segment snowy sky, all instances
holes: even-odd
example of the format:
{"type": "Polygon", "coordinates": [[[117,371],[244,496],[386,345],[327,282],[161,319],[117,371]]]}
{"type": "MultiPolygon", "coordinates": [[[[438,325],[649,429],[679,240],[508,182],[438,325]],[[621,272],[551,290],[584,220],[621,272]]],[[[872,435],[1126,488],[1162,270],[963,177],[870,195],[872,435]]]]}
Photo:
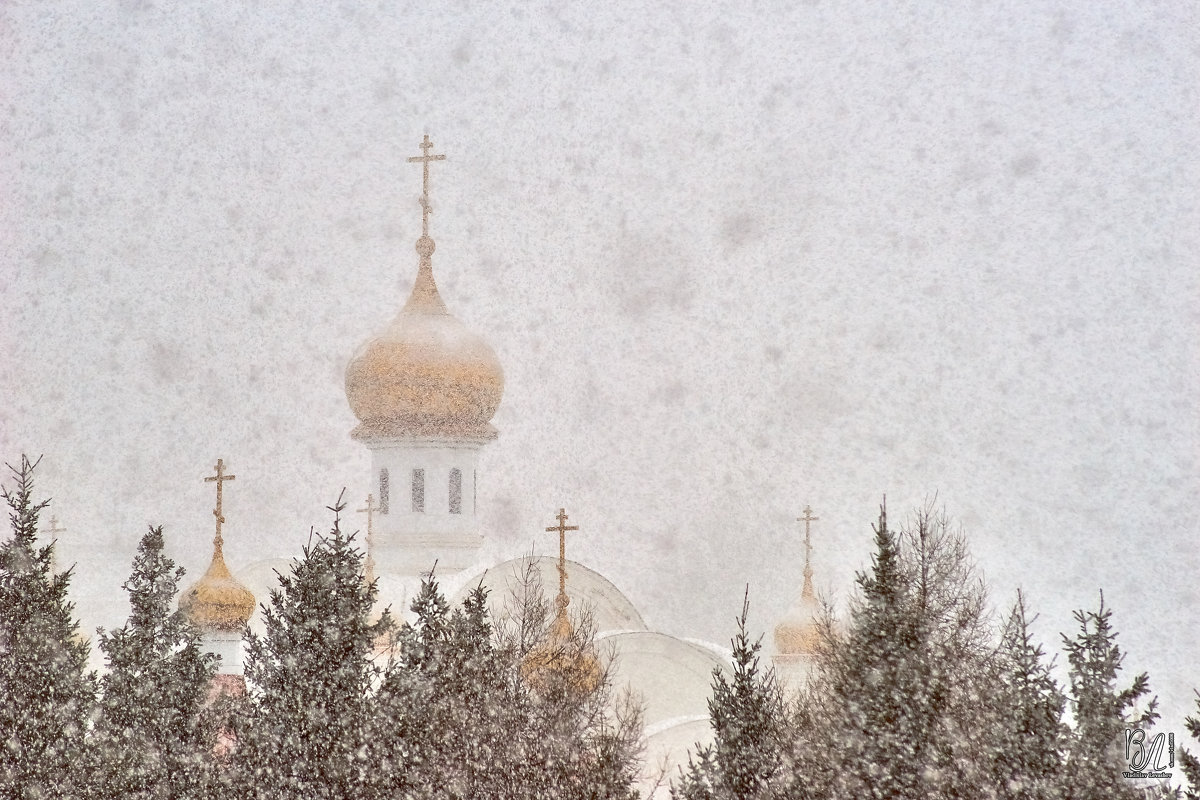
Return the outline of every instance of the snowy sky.
{"type": "Polygon", "coordinates": [[[818,585],[843,598],[870,555],[870,525],[884,491],[894,518],[934,495],[963,526],[998,607],[1024,588],[1049,648],[1103,588],[1133,670],[1148,669],[1175,731],[1200,679],[1200,546],[1200,223],[1195,142],[1200,140],[1200,6],[1190,2],[997,3],[843,2],[622,5],[604,15],[583,4],[407,4],[200,4],[8,3],[0,13],[0,397],[0,455],[44,454],[39,487],[54,499],[85,625],[117,623],[126,612],[119,586],[146,523],[165,524],[172,553],[198,578],[210,554],[212,486],[201,481],[221,456],[238,478],[226,488],[227,552],[233,566],[296,551],[343,486],[357,507],[368,491],[369,453],[352,440],[342,372],[357,347],[391,320],[415,275],[420,168],[405,163],[426,131],[448,160],[433,166],[434,269],[450,310],[494,345],[506,372],[506,391],[480,471],[483,527],[497,556],[556,549],[544,530],[561,504],[582,527],[569,552],[621,586],[654,628],[724,642],[748,582],[755,625],[768,630],[799,586],[802,548],[795,517],[812,504],[818,585]]]}

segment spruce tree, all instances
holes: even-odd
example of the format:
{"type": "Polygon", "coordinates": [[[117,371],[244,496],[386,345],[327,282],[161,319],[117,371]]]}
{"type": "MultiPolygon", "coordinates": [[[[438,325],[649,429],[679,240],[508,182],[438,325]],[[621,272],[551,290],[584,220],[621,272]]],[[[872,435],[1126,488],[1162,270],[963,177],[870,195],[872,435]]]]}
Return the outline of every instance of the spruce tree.
{"type": "MultiPolygon", "coordinates": [[[[1179,756],[1179,764],[1189,785],[1184,795],[1188,800],[1200,800],[1200,758],[1185,748],[1181,748],[1179,756]]],[[[1192,738],[1200,741],[1200,717],[1186,716],[1185,721],[1185,727],[1192,738]]],[[[1196,703],[1198,712],[1200,712],[1200,693],[1197,693],[1196,703]]]]}
{"type": "Polygon", "coordinates": [[[518,729],[519,698],[512,697],[506,666],[495,648],[486,610],[486,591],[477,587],[458,609],[451,610],[432,575],[425,580],[411,607],[417,617],[414,626],[405,625],[399,634],[395,661],[389,666],[377,700],[380,711],[381,734],[376,744],[395,759],[383,791],[415,797],[467,798],[481,796],[505,796],[500,787],[512,771],[518,729]]]}
{"type": "Polygon", "coordinates": [[[183,570],[163,554],[163,528],[151,528],[140,541],[130,577],[123,586],[129,595],[131,611],[126,625],[107,634],[101,631],[99,646],[106,656],[108,672],[102,677],[98,719],[89,738],[87,779],[93,798],[188,798],[197,796],[204,784],[216,733],[202,713],[215,669],[215,656],[201,652],[199,633],[179,610],[172,610],[183,570]]]}
{"type": "Polygon", "coordinates": [[[1046,661],[1041,646],[1033,641],[1023,595],[1018,591],[1017,599],[1002,632],[996,667],[995,691],[988,706],[994,713],[985,719],[990,723],[986,735],[991,741],[993,780],[998,797],[1013,800],[1050,800],[1061,797],[1061,773],[1067,729],[1062,719],[1066,701],[1064,693],[1052,674],[1052,664],[1046,661]]]}
{"type": "MultiPolygon", "coordinates": [[[[514,800],[593,798],[600,800],[636,800],[634,780],[640,717],[623,706],[612,707],[605,675],[597,685],[582,687],[567,681],[530,687],[521,673],[526,655],[545,642],[545,608],[539,603],[519,604],[514,619],[516,630],[496,631],[488,614],[486,589],[475,587],[458,608],[451,609],[431,574],[412,603],[415,623],[403,625],[396,639],[395,660],[390,664],[378,694],[377,735],[372,743],[384,781],[375,787],[380,796],[416,799],[498,797],[514,800]]],[[[571,652],[584,652],[590,645],[590,627],[577,625],[571,652]]]]}
{"type": "Polygon", "coordinates": [[[845,784],[849,795],[873,798],[915,798],[923,796],[922,778],[924,751],[929,740],[933,721],[920,664],[925,632],[912,612],[912,586],[901,566],[900,543],[887,525],[886,511],[882,508],[875,530],[875,548],[871,570],[856,576],[860,595],[851,611],[849,628],[842,646],[833,653],[833,662],[827,662],[837,732],[831,745],[841,755],[831,785],[845,784]]]}
{"type": "Polygon", "coordinates": [[[977,797],[984,791],[989,742],[978,733],[988,650],[983,585],[975,575],[960,534],[951,531],[945,518],[927,507],[916,514],[915,523],[896,534],[888,526],[885,508],[874,527],[875,549],[870,570],[857,575],[857,595],[852,599],[848,623],[844,631],[826,620],[809,694],[815,705],[804,715],[801,736],[804,751],[822,747],[825,756],[808,760],[806,770],[830,797],[895,799],[977,797]]]}
{"type": "Polygon", "coordinates": [[[36,465],[23,456],[18,469],[8,465],[14,479],[13,489],[3,488],[3,497],[10,510],[12,537],[0,544],[0,783],[15,797],[34,798],[70,795],[83,750],[83,739],[95,696],[95,675],[86,671],[89,647],[80,634],[72,603],[66,597],[72,571],[53,574],[51,568],[52,545],[37,545],[38,518],[49,502],[33,502],[33,473],[36,465]]]}
{"type": "Polygon", "coordinates": [[[748,589],[741,614],[737,619],[737,632],[732,641],[733,673],[729,678],[720,670],[713,671],[713,695],[707,703],[714,736],[714,743],[701,749],[689,760],[689,767],[672,789],[672,796],[678,800],[745,800],[804,796],[803,777],[791,769],[794,734],[790,729],[783,695],[772,671],[760,668],[761,640],[752,640],[746,630],[749,607],[748,589]]]}
{"type": "Polygon", "coordinates": [[[345,508],[339,497],[331,532],[303,549],[303,558],[294,560],[290,575],[281,575],[279,588],[271,592],[270,605],[263,608],[264,635],[247,632],[248,654],[245,672],[249,693],[248,712],[235,725],[236,744],[228,777],[237,796],[252,798],[300,798],[322,800],[369,796],[373,767],[368,758],[368,741],[371,730],[369,696],[380,672],[372,657],[376,640],[392,628],[391,616],[386,613],[373,623],[370,616],[376,594],[375,584],[363,585],[363,555],[340,529],[340,514],[345,508]]]}
{"type": "Polygon", "coordinates": [[[1062,635],[1069,665],[1070,703],[1075,719],[1069,741],[1064,776],[1067,796],[1079,800],[1108,800],[1139,797],[1140,793],[1120,774],[1129,768],[1125,759],[1124,730],[1133,727],[1148,727],[1156,717],[1153,700],[1142,714],[1135,713],[1138,701],[1150,692],[1148,673],[1138,674],[1129,687],[1118,689],[1117,682],[1124,658],[1111,623],[1112,611],[1105,607],[1101,592],[1099,609],[1095,611],[1078,610],[1073,614],[1080,628],[1073,638],[1062,635]]]}

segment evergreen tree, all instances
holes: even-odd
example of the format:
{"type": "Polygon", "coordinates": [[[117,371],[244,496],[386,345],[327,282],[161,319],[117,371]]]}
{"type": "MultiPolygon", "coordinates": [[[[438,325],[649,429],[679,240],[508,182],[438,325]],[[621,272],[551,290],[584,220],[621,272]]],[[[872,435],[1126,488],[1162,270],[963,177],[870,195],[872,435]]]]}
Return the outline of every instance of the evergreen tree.
{"type": "Polygon", "coordinates": [[[986,734],[991,741],[993,780],[998,797],[1013,800],[1049,800],[1060,796],[1060,773],[1063,762],[1067,728],[1062,719],[1066,701],[1063,691],[1051,673],[1051,664],[1046,662],[1041,646],[1033,641],[1023,595],[1018,591],[1017,599],[1002,633],[996,668],[995,692],[989,707],[995,712],[987,719],[990,723],[986,734]]]}
{"type": "Polygon", "coordinates": [[[12,537],[0,545],[0,785],[7,787],[13,797],[36,798],[69,795],[82,752],[84,734],[95,696],[95,675],[85,671],[89,650],[73,617],[74,605],[66,599],[71,571],[52,575],[51,556],[53,545],[37,546],[38,517],[48,502],[35,503],[32,498],[34,464],[22,455],[20,468],[9,467],[14,477],[14,488],[2,490],[10,511],[12,537]]]}
{"type": "Polygon", "coordinates": [[[1076,611],[1074,615],[1080,629],[1073,638],[1062,635],[1069,663],[1070,701],[1074,716],[1074,726],[1069,740],[1064,778],[1068,797],[1079,800],[1110,800],[1141,795],[1121,774],[1126,769],[1124,730],[1133,727],[1149,727],[1157,716],[1153,700],[1145,712],[1136,715],[1135,709],[1138,701],[1149,693],[1149,679],[1146,673],[1137,674],[1129,688],[1117,689],[1117,679],[1124,656],[1116,642],[1116,634],[1111,625],[1112,610],[1105,608],[1102,593],[1098,611],[1076,611]]]}
{"type": "MultiPolygon", "coordinates": [[[[1179,764],[1189,785],[1184,795],[1188,800],[1200,800],[1200,759],[1185,748],[1181,748],[1179,756],[1179,764]]],[[[1185,726],[1192,738],[1200,741],[1200,717],[1186,716],[1185,721],[1185,726]]],[[[1200,711],[1200,693],[1198,693],[1196,702],[1198,711],[1200,711]]]]}
{"type": "MultiPolygon", "coordinates": [[[[395,659],[389,666],[378,696],[378,735],[373,746],[379,749],[385,782],[376,789],[383,797],[452,798],[501,797],[510,799],[596,798],[633,800],[633,748],[638,734],[629,718],[610,719],[604,682],[582,691],[561,685],[535,692],[522,677],[523,658],[544,639],[538,635],[498,635],[487,613],[487,591],[477,586],[458,608],[451,610],[431,574],[412,604],[415,624],[403,626],[397,638],[395,659]]],[[[516,624],[527,632],[538,624],[526,619],[516,624]]]]}
{"type": "Polygon", "coordinates": [[[89,740],[88,781],[92,796],[103,798],[195,798],[203,785],[216,733],[202,713],[215,669],[216,656],[201,652],[199,634],[180,611],[172,609],[183,570],[163,554],[164,538],[160,527],[149,529],[140,542],[130,577],[123,586],[130,598],[131,612],[126,625],[107,634],[101,632],[99,647],[106,655],[108,671],[102,678],[99,714],[89,740]]]}
{"type": "Polygon", "coordinates": [[[699,750],[689,761],[689,767],[672,789],[672,796],[678,800],[745,800],[805,796],[801,775],[791,769],[794,734],[789,728],[785,702],[773,671],[760,668],[761,640],[751,640],[746,629],[749,606],[747,590],[741,614],[737,620],[737,632],[732,641],[734,670],[730,678],[718,669],[713,671],[713,695],[707,703],[715,742],[699,750]]]}
{"type": "Polygon", "coordinates": [[[524,698],[522,746],[529,758],[519,782],[525,787],[518,798],[594,798],[598,800],[635,800],[639,796],[634,784],[640,762],[641,708],[628,691],[614,697],[608,668],[595,650],[595,624],[587,608],[572,616],[564,632],[557,612],[546,599],[536,565],[532,558],[525,560],[523,572],[518,574],[509,597],[514,619],[499,640],[510,661],[516,696],[524,698]]]}
{"type": "Polygon", "coordinates": [[[874,798],[915,798],[923,796],[922,773],[924,750],[931,736],[932,712],[920,662],[925,632],[912,612],[912,589],[900,562],[900,543],[887,526],[886,510],[881,509],[878,525],[874,526],[875,546],[871,571],[857,575],[860,596],[851,611],[849,630],[841,646],[832,651],[832,659],[826,662],[835,718],[829,722],[838,726],[833,745],[842,754],[830,783],[850,795],[874,798]]]}
{"type": "Polygon", "coordinates": [[[810,696],[819,698],[802,731],[802,740],[829,753],[815,764],[814,780],[831,797],[887,799],[977,797],[983,791],[988,743],[977,734],[988,652],[983,586],[974,573],[961,536],[951,531],[945,518],[927,507],[916,515],[916,524],[895,535],[888,527],[885,508],[880,510],[871,569],[857,576],[858,594],[852,601],[848,626],[843,634],[827,621],[810,696]]]}
{"type": "Polygon", "coordinates": [[[384,791],[412,797],[469,798],[483,796],[508,796],[499,790],[513,770],[519,730],[520,697],[515,697],[507,666],[494,646],[486,609],[486,591],[479,587],[468,596],[462,607],[451,611],[431,574],[411,606],[417,618],[414,626],[404,625],[397,639],[397,659],[389,666],[379,694],[381,733],[376,743],[394,762],[384,791]]]}
{"type": "Polygon", "coordinates": [[[280,587],[271,593],[269,607],[263,607],[264,636],[247,632],[248,654],[245,674],[249,689],[248,713],[235,723],[236,744],[228,777],[237,796],[252,798],[301,798],[317,800],[367,797],[373,779],[368,750],[370,722],[369,695],[381,672],[372,659],[376,640],[390,631],[393,623],[387,612],[374,623],[369,616],[376,596],[375,584],[363,585],[363,555],[340,529],[340,514],[345,506],[339,499],[331,532],[303,549],[303,557],[294,561],[290,575],[280,575],[280,587]]]}

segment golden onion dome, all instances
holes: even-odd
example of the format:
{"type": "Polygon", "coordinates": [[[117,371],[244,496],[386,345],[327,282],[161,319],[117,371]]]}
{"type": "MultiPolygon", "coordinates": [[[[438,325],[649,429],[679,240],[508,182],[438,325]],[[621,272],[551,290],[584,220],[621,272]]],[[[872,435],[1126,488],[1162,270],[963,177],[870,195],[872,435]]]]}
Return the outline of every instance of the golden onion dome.
{"type": "Polygon", "coordinates": [[[425,234],[416,242],[421,264],[408,302],[383,334],[367,342],[346,368],[346,394],[352,410],[361,423],[354,433],[356,437],[378,435],[460,434],[491,437],[496,434],[489,423],[499,404],[503,390],[503,371],[492,348],[447,311],[434,280],[431,264],[434,242],[425,234]]]}
{"type": "Polygon", "coordinates": [[[577,640],[565,612],[566,605],[560,596],[559,606],[560,610],[546,640],[531,650],[522,661],[521,673],[527,684],[539,692],[550,693],[559,688],[583,695],[589,694],[597,689],[603,680],[603,670],[590,645],[577,640]]]}
{"type": "Polygon", "coordinates": [[[774,628],[774,639],[777,653],[781,655],[811,655],[815,653],[819,637],[818,623],[820,608],[812,591],[810,582],[806,579],[803,591],[797,601],[774,628]]]}
{"type": "Polygon", "coordinates": [[[796,601],[775,628],[774,637],[777,654],[785,656],[810,656],[816,653],[820,637],[819,625],[820,607],[813,589],[813,572],[811,562],[811,538],[810,523],[819,519],[813,516],[811,507],[805,505],[804,516],[797,520],[805,522],[805,558],[802,589],[796,601]]]}
{"type": "Polygon", "coordinates": [[[179,602],[179,609],[202,631],[241,631],[246,625],[255,608],[255,599],[252,593],[232,576],[225,563],[219,540],[215,546],[213,558],[205,575],[183,594],[179,602]]]}

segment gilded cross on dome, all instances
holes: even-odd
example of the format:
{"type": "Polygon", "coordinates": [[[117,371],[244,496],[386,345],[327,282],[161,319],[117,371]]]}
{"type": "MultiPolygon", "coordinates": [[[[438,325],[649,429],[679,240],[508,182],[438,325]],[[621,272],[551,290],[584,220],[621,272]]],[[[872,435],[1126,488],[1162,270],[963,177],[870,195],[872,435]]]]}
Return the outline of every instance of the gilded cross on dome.
{"type": "Polygon", "coordinates": [[[560,508],[556,518],[558,522],[557,526],[546,527],[547,532],[559,532],[559,559],[558,563],[559,583],[559,592],[556,600],[557,614],[554,626],[554,634],[560,641],[564,641],[571,635],[571,628],[566,612],[569,601],[566,591],[565,534],[569,531],[578,531],[578,525],[566,525],[568,517],[564,509],[560,508]]]}
{"type": "Polygon", "coordinates": [[[254,595],[232,576],[223,558],[222,525],[224,521],[223,512],[223,483],[235,479],[233,475],[226,474],[223,459],[217,459],[216,475],[204,477],[204,482],[216,482],[216,505],[213,512],[216,522],[213,557],[205,574],[180,597],[179,607],[202,632],[229,632],[242,631],[254,610],[254,595]]]}
{"type": "Polygon", "coordinates": [[[66,529],[59,526],[59,521],[57,516],[52,515],[47,531],[54,546],[51,552],[51,563],[50,567],[52,576],[58,573],[58,560],[59,544],[57,543],[58,535],[67,531],[66,529]]]}
{"type": "Polygon", "coordinates": [[[558,602],[561,613],[565,613],[565,608],[569,602],[565,590],[566,578],[565,555],[565,532],[579,530],[577,525],[565,525],[568,517],[561,507],[557,515],[558,525],[545,528],[547,532],[557,531],[559,535],[559,561],[558,566],[560,585],[558,602]]]}
{"type": "Polygon", "coordinates": [[[367,517],[366,548],[367,552],[364,573],[364,582],[370,584],[375,578],[375,565],[372,553],[373,545],[373,520],[375,512],[380,510],[381,506],[374,503],[373,494],[369,493],[367,499],[365,508],[357,509],[357,513],[365,513],[367,517]]]}
{"type": "Polygon", "coordinates": [[[434,145],[426,133],[423,140],[419,145],[423,152],[422,156],[410,157],[406,160],[410,163],[420,162],[423,166],[423,189],[420,204],[422,208],[422,239],[429,239],[428,232],[428,216],[432,211],[429,199],[429,162],[446,159],[445,154],[429,154],[434,145]]]}
{"type": "Polygon", "coordinates": [[[806,504],[802,517],[797,518],[797,522],[802,521],[805,523],[805,551],[804,582],[802,590],[802,596],[807,597],[812,597],[814,593],[812,587],[811,548],[811,543],[810,526],[811,522],[820,520],[819,518],[812,515],[812,510],[810,506],[806,504]]]}
{"type": "Polygon", "coordinates": [[[556,517],[558,525],[545,528],[547,532],[557,532],[559,536],[559,569],[560,589],[556,604],[558,612],[547,639],[528,653],[522,664],[522,674],[531,685],[541,692],[561,682],[575,691],[587,693],[595,690],[602,678],[602,669],[589,645],[573,641],[573,632],[566,611],[569,600],[566,595],[565,536],[567,532],[580,530],[577,525],[566,525],[568,516],[561,507],[556,517]]]}
{"type": "Polygon", "coordinates": [[[216,475],[205,477],[205,482],[216,482],[216,505],[213,511],[216,522],[216,529],[214,541],[214,547],[217,554],[221,554],[223,543],[221,524],[225,521],[222,513],[223,505],[223,482],[235,479],[236,476],[225,474],[223,460],[219,458],[215,467],[216,475]]]}

